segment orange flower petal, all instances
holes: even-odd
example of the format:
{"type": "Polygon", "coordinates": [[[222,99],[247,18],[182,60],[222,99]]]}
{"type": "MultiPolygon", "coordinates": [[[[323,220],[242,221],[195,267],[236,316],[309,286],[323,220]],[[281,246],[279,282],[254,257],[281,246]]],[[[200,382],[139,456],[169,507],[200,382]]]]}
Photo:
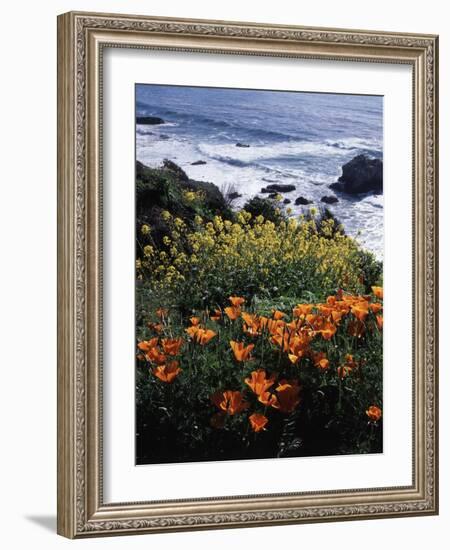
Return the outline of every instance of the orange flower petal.
{"type": "Polygon", "coordinates": [[[249,421],[252,428],[255,432],[256,433],[266,429],[265,426],[266,426],[268,422],[268,418],[264,415],[259,413],[254,413],[249,417],[249,421]]]}
{"type": "Polygon", "coordinates": [[[380,408],[374,405],[371,405],[366,412],[366,414],[372,422],[376,422],[380,420],[382,415],[382,412],[380,408]]]}

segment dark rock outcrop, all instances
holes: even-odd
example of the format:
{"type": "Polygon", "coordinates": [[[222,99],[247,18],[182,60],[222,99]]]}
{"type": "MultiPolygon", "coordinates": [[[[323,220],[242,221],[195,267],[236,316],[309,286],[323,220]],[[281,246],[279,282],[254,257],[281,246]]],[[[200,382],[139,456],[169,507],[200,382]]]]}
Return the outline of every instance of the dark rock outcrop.
{"type": "Polygon", "coordinates": [[[202,191],[204,196],[204,207],[205,211],[204,216],[206,219],[206,212],[213,212],[221,216],[225,219],[232,217],[226,200],[219,188],[215,184],[211,182],[194,180],[190,179],[185,187],[186,189],[196,191],[202,191]]]}
{"type": "Polygon", "coordinates": [[[163,163],[163,167],[167,170],[171,172],[175,175],[177,179],[185,183],[189,181],[189,179],[187,175],[182,168],[172,161],[164,158],[163,163]]]}
{"type": "Polygon", "coordinates": [[[302,196],[299,196],[295,201],[295,205],[307,205],[312,203],[313,202],[309,200],[302,196]]]}
{"type": "Polygon", "coordinates": [[[173,229],[162,213],[167,210],[173,218],[180,217],[190,227],[195,227],[195,216],[199,215],[206,221],[211,221],[216,214],[225,219],[233,219],[233,214],[225,198],[218,187],[212,183],[189,179],[185,172],[174,162],[166,159],[161,167],[153,168],[148,167],[137,160],[136,165],[136,229],[141,245],[147,244],[146,236],[140,233],[140,229],[144,223],[152,227],[151,239],[158,247],[162,244],[164,236],[169,236],[173,229]],[[201,192],[199,200],[193,202],[186,199],[186,191],[201,192]]]}
{"type": "Polygon", "coordinates": [[[321,202],[328,204],[333,204],[338,202],[338,198],[334,196],[324,196],[321,198],[321,202]]]}
{"type": "Polygon", "coordinates": [[[370,192],[381,194],[383,191],[383,163],[381,159],[376,159],[370,158],[366,155],[360,154],[347,163],[342,168],[342,173],[337,182],[333,183],[329,187],[334,190],[351,194],[360,194],[370,192]]]}
{"type": "Polygon", "coordinates": [[[236,147],[247,148],[251,147],[250,146],[249,144],[245,144],[245,143],[238,142],[237,144],[236,142],[236,147]]]}
{"type": "Polygon", "coordinates": [[[162,118],[153,116],[139,116],[137,117],[136,118],[136,123],[142,125],[153,125],[164,124],[165,122],[162,118]]]}
{"type": "Polygon", "coordinates": [[[191,163],[192,166],[203,165],[207,164],[207,162],[203,160],[198,160],[191,163]]]}
{"type": "Polygon", "coordinates": [[[289,184],[271,184],[261,189],[261,193],[282,193],[294,191],[296,189],[295,185],[289,184]]]}
{"type": "Polygon", "coordinates": [[[287,198],[286,197],[283,201],[283,204],[290,204],[291,202],[291,200],[287,198]]]}

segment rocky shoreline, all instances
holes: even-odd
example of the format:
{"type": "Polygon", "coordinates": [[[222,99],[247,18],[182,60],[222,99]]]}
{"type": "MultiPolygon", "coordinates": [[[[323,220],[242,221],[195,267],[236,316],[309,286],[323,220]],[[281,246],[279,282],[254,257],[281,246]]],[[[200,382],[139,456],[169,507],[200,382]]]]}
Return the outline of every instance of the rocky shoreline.
{"type": "MultiPolygon", "coordinates": [[[[342,166],[342,175],[339,179],[339,188],[332,183],[322,185],[324,195],[318,194],[314,196],[297,194],[301,189],[301,185],[297,186],[271,183],[264,188],[268,191],[263,193],[257,190],[249,194],[235,186],[218,185],[200,178],[204,162],[198,162],[201,158],[186,164],[186,168],[195,162],[197,172],[195,178],[173,161],[166,159],[157,167],[150,167],[136,160],[136,231],[147,225],[152,227],[152,236],[157,247],[161,247],[164,237],[170,235],[170,224],[165,217],[164,212],[169,212],[172,218],[182,218],[188,227],[194,230],[196,216],[200,216],[205,222],[209,221],[214,222],[215,216],[219,216],[224,220],[234,221],[238,210],[244,209],[252,214],[253,218],[261,215],[266,219],[276,223],[292,214],[298,215],[302,214],[311,220],[311,207],[318,213],[313,217],[318,224],[324,219],[333,218],[336,226],[347,235],[355,237],[357,232],[347,223],[353,219],[351,210],[347,210],[346,205],[353,202],[364,204],[382,193],[382,161],[377,162],[379,179],[378,183],[374,186],[373,169],[373,160],[364,155],[359,155],[342,166]],[[358,173],[359,185],[351,185],[358,173]],[[363,189],[364,193],[354,193],[355,189],[363,189]],[[335,194],[325,193],[330,187],[335,194]],[[350,189],[349,193],[340,189],[350,189]],[[356,165],[358,170],[351,170],[356,165]]],[[[384,257],[377,250],[367,246],[366,241],[361,241],[362,246],[379,258],[384,257]]]]}
{"type": "MultiPolygon", "coordinates": [[[[328,185],[328,188],[337,193],[333,195],[324,195],[320,198],[320,202],[329,205],[339,202],[339,194],[349,195],[357,199],[370,193],[376,195],[383,194],[383,163],[381,159],[376,158],[372,158],[364,154],[361,154],[356,156],[348,162],[342,166],[342,174],[337,181],[328,185]]],[[[268,199],[274,199],[282,196],[282,201],[285,205],[293,203],[297,206],[305,206],[314,204],[314,201],[301,195],[293,199],[285,197],[283,194],[297,192],[297,186],[292,184],[282,184],[275,181],[263,178],[263,180],[269,182],[269,185],[261,187],[260,194],[268,195],[268,199]]],[[[199,166],[208,164],[205,160],[200,159],[190,163],[193,166],[199,166]]],[[[233,200],[241,196],[238,192],[234,191],[225,199],[233,200]]],[[[251,147],[247,144],[237,143],[236,147],[251,147]]]]}
{"type": "MultiPolygon", "coordinates": [[[[376,195],[383,194],[383,161],[378,158],[372,158],[365,154],[359,154],[342,166],[342,174],[337,181],[329,184],[328,188],[335,192],[335,195],[324,195],[320,198],[320,202],[330,205],[339,202],[339,194],[350,195],[355,198],[371,193],[376,195]]],[[[297,186],[293,184],[283,184],[273,180],[261,178],[269,183],[260,190],[260,194],[266,194],[272,199],[282,195],[284,204],[289,204],[293,201],[296,206],[306,206],[314,203],[314,201],[301,195],[293,199],[284,197],[283,194],[296,192],[297,186]]],[[[136,124],[143,125],[160,125],[168,122],[157,116],[136,116],[136,124]]],[[[199,166],[206,165],[207,161],[203,159],[198,159],[190,162],[190,166],[199,166]]],[[[251,148],[249,143],[236,142],[235,146],[239,148],[251,148]]],[[[233,196],[227,198],[233,200],[242,195],[234,191],[233,196]]]]}

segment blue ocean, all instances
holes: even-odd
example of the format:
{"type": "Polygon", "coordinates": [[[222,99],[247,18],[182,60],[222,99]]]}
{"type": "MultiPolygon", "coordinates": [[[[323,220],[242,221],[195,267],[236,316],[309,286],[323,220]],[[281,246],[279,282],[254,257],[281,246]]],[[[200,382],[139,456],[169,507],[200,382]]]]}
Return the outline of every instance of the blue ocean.
{"type": "Polygon", "coordinates": [[[177,163],[193,179],[209,181],[224,189],[231,185],[242,195],[233,205],[240,207],[252,196],[260,194],[261,188],[272,183],[295,184],[296,190],[282,195],[291,200],[292,215],[300,215],[306,208],[327,206],[343,224],[347,233],[356,237],[364,247],[374,252],[378,258],[383,259],[383,195],[371,195],[354,197],[339,195],[339,203],[325,206],[320,200],[324,195],[335,195],[328,187],[341,175],[342,165],[361,153],[380,158],[383,154],[383,97],[377,96],[187,87],[142,84],[136,86],[136,112],[138,116],[149,115],[161,117],[165,122],[159,125],[136,125],[136,158],[148,166],[159,166],[165,157],[177,163]],[[295,206],[295,199],[301,195],[313,202],[309,207],[295,206]],[[194,161],[203,161],[207,164],[192,165],[194,161]]]}

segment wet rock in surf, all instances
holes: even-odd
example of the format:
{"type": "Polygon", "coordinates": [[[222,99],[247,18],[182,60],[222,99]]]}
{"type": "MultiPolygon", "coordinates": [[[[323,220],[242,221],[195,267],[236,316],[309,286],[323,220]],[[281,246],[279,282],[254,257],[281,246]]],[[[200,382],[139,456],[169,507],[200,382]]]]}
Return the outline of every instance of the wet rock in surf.
{"type": "Polygon", "coordinates": [[[176,164],[172,161],[168,159],[164,159],[163,162],[163,167],[174,174],[180,181],[184,182],[188,182],[190,180],[189,179],[186,173],[176,164]]]}
{"type": "Polygon", "coordinates": [[[164,124],[165,122],[162,118],[153,116],[139,116],[137,117],[136,118],[136,123],[142,125],[153,125],[164,124]]]}
{"type": "Polygon", "coordinates": [[[322,202],[328,204],[333,204],[338,202],[338,198],[334,196],[324,196],[320,199],[321,201],[322,202]]]}
{"type": "Polygon", "coordinates": [[[261,193],[281,193],[294,191],[296,189],[295,185],[287,184],[272,184],[265,187],[261,188],[261,193]]]}
{"type": "Polygon", "coordinates": [[[312,203],[313,202],[309,200],[302,196],[299,197],[295,199],[295,205],[307,205],[312,203]]]}
{"type": "Polygon", "coordinates": [[[383,163],[381,159],[370,158],[366,155],[360,154],[347,163],[342,168],[342,173],[337,182],[331,184],[329,187],[334,190],[352,194],[360,194],[370,192],[377,194],[383,194],[383,163]]]}

